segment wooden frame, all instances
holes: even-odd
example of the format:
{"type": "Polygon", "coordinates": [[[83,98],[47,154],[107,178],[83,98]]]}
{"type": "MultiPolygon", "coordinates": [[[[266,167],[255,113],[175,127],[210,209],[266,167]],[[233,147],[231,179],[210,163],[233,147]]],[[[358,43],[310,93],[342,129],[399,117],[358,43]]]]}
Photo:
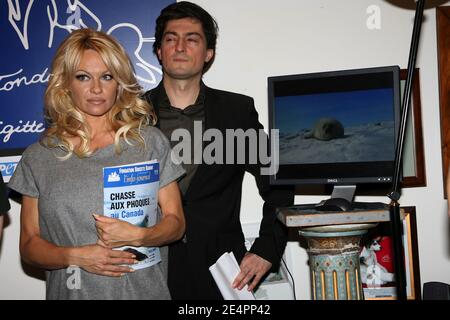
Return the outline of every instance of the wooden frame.
{"type": "Polygon", "coordinates": [[[447,199],[446,184],[448,170],[450,163],[450,94],[449,96],[450,88],[450,39],[448,36],[450,33],[450,6],[441,6],[436,9],[437,38],[438,52],[439,93],[440,107],[441,140],[442,168],[444,198],[447,199]]]}
{"type": "MultiPolygon", "coordinates": [[[[415,70],[412,86],[411,106],[407,121],[407,125],[405,133],[403,156],[402,161],[403,175],[402,188],[415,187],[421,187],[426,186],[426,181],[423,140],[421,110],[420,87],[420,73],[418,67],[415,70]]],[[[400,72],[401,88],[401,94],[403,98],[403,89],[406,82],[407,70],[403,68],[400,72]]]]}
{"type": "MultiPolygon", "coordinates": [[[[418,247],[416,217],[416,210],[414,206],[400,208],[404,213],[404,218],[402,219],[403,229],[403,239],[405,261],[407,300],[421,300],[421,290],[418,247]]],[[[387,272],[384,279],[388,278],[389,274],[393,277],[393,250],[391,246],[392,240],[389,221],[379,224],[376,228],[372,229],[363,239],[363,245],[367,248],[376,241],[381,246],[377,248],[376,254],[378,261],[378,266],[387,272]]],[[[361,256],[361,274],[364,284],[364,294],[366,300],[396,300],[396,293],[395,278],[392,282],[381,283],[373,280],[369,281],[370,276],[366,275],[370,272],[363,274],[364,270],[369,268],[364,268],[365,255],[363,250],[361,256]]],[[[380,275],[379,269],[372,268],[372,272],[377,271],[380,275]]],[[[383,277],[381,275],[378,279],[383,277]]]]}

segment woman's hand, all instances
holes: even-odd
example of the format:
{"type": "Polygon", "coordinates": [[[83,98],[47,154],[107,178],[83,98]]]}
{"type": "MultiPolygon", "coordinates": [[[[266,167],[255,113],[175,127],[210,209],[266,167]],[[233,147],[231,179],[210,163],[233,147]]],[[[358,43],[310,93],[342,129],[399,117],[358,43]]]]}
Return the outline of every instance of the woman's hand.
{"type": "Polygon", "coordinates": [[[118,219],[112,218],[107,217],[94,214],[94,217],[96,221],[96,226],[99,239],[106,247],[111,248],[119,247],[129,245],[137,247],[142,246],[142,238],[143,228],[138,227],[133,225],[129,223],[118,219]]]}
{"type": "Polygon", "coordinates": [[[72,250],[71,259],[73,265],[76,265],[88,272],[100,275],[114,277],[120,277],[127,273],[134,272],[134,270],[129,267],[123,265],[132,265],[137,262],[134,255],[128,252],[106,248],[98,244],[94,244],[75,248],[72,250]]]}
{"type": "Polygon", "coordinates": [[[140,247],[140,246],[151,247],[161,246],[179,239],[183,236],[185,229],[185,222],[178,183],[174,181],[161,188],[158,193],[158,202],[160,206],[162,214],[161,220],[155,225],[148,227],[139,227],[118,219],[102,216],[95,214],[93,215],[96,221],[96,227],[99,238],[98,244],[110,248],[125,246],[129,246],[140,247]]]}
{"type": "Polygon", "coordinates": [[[100,244],[94,244],[77,247],[66,247],[58,246],[40,237],[38,199],[30,197],[24,195],[22,200],[21,219],[20,251],[23,259],[27,262],[38,267],[49,270],[54,270],[66,268],[72,265],[76,265],[89,272],[100,275],[118,277],[126,273],[133,272],[131,268],[125,265],[133,265],[136,261],[135,257],[132,253],[110,249],[100,244]]]}

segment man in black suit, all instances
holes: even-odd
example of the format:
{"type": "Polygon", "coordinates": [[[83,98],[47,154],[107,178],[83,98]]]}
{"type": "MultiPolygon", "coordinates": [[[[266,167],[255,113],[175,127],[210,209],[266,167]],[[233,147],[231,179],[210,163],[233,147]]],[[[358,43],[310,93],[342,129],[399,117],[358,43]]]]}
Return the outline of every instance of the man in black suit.
{"type": "Polygon", "coordinates": [[[202,76],[210,67],[214,59],[218,26],[210,14],[196,4],[184,1],[170,5],[161,11],[156,23],[154,50],[163,68],[163,79],[158,87],[146,93],[145,97],[153,104],[158,118],[158,126],[171,141],[175,152],[179,138],[188,134],[191,138],[188,142],[189,152],[184,149],[180,152],[187,174],[179,183],[183,198],[184,210],[186,218],[186,234],[183,240],[171,245],[169,252],[169,287],[173,299],[223,299],[208,269],[223,253],[232,251],[240,264],[241,271],[232,285],[240,290],[248,283],[248,290],[253,290],[265,274],[272,270],[277,270],[286,244],[286,230],[276,218],[275,207],[293,204],[293,191],[276,189],[269,185],[269,176],[261,174],[261,161],[251,161],[251,151],[255,152],[254,144],[260,145],[260,140],[252,141],[247,140],[243,148],[236,146],[227,147],[225,142],[212,153],[208,153],[216,141],[206,144],[214,138],[203,139],[202,132],[221,134],[224,140],[229,129],[242,129],[241,132],[257,132],[263,128],[259,122],[252,98],[242,95],[209,88],[202,81],[202,76]],[[265,201],[259,235],[248,253],[245,247],[240,221],[240,209],[243,177],[246,170],[255,177],[260,194],[265,201]],[[213,157],[213,161],[204,159],[206,153],[213,157]]]}
{"type": "Polygon", "coordinates": [[[6,193],[6,189],[1,172],[0,175],[0,239],[1,239],[3,227],[3,214],[7,212],[10,208],[10,206],[6,193]]]}

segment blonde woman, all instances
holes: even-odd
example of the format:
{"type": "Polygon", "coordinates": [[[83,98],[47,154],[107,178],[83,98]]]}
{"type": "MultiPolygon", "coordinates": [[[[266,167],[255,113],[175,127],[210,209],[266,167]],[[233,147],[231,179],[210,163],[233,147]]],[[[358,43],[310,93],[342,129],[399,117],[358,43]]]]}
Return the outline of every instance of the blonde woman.
{"type": "Polygon", "coordinates": [[[121,45],[105,33],[83,28],[70,34],[59,47],[52,63],[51,77],[45,93],[45,112],[49,125],[41,140],[27,148],[8,186],[23,194],[21,218],[20,252],[24,260],[47,271],[47,299],[171,299],[167,286],[167,248],[163,246],[182,237],[185,225],[178,186],[176,180],[185,172],[171,161],[169,143],[159,130],[149,125],[154,122],[150,106],[139,98],[140,92],[130,61],[121,45]],[[159,189],[157,196],[160,212],[159,222],[151,227],[141,227],[120,220],[102,216],[104,200],[103,195],[103,168],[138,163],[150,160],[158,160],[160,168],[159,189]],[[134,270],[131,266],[139,260],[135,253],[111,249],[126,245],[138,247],[160,247],[161,262],[143,269],[134,270]]]}

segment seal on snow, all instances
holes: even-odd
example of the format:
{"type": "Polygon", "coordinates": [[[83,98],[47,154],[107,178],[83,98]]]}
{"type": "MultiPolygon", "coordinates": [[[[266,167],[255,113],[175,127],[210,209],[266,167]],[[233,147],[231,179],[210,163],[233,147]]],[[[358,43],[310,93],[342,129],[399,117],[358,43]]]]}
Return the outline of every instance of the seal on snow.
{"type": "Polygon", "coordinates": [[[341,138],[344,136],[344,128],[342,124],[336,119],[327,117],[328,118],[322,118],[317,121],[314,126],[312,130],[304,135],[304,139],[314,138],[318,140],[328,141],[332,139],[341,138]]]}

